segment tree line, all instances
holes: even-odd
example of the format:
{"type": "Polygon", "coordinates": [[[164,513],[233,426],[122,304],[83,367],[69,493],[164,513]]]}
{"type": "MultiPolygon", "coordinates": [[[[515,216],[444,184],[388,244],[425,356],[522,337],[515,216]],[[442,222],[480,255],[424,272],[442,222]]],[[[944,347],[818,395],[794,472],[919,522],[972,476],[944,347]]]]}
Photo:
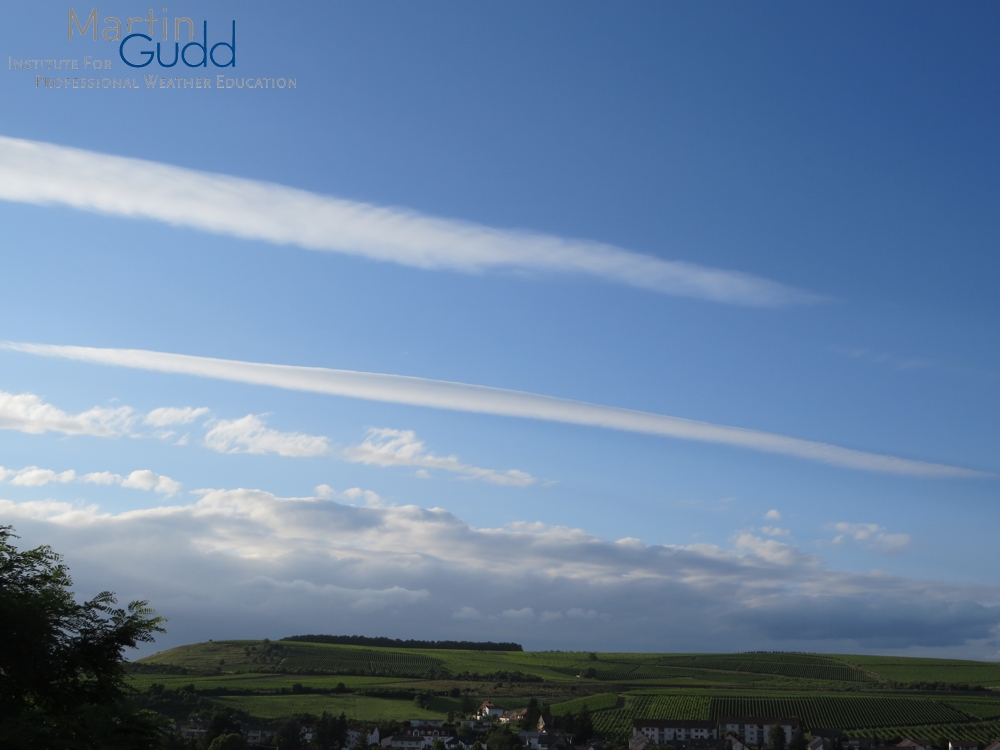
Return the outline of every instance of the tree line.
{"type": "Polygon", "coordinates": [[[495,642],[461,641],[445,640],[439,641],[408,639],[404,640],[385,637],[374,637],[354,635],[312,635],[291,636],[281,640],[287,641],[359,646],[382,647],[408,649],[469,650],[488,651],[521,652],[524,647],[520,644],[509,642],[495,642]]]}

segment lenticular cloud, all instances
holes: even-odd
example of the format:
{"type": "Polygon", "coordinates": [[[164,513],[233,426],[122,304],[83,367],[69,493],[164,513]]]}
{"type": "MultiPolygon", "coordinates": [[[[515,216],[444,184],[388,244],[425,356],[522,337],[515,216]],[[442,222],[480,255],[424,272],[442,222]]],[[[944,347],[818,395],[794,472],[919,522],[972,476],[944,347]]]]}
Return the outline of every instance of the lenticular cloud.
{"type": "Polygon", "coordinates": [[[968,469],[872,453],[814,441],[755,430],[499,388],[391,374],[238,361],[143,350],[114,349],[7,342],[0,342],[0,348],[40,355],[152,371],[182,374],[339,396],[451,410],[577,424],[728,445],[808,459],[847,468],[923,477],[981,477],[993,475],[968,469]]]}
{"type": "Polygon", "coordinates": [[[292,244],[311,250],[339,252],[421,268],[473,272],[506,269],[584,274],[662,293],[741,305],[769,307],[817,301],[818,296],[749,274],[678,261],[668,261],[597,242],[496,228],[423,215],[413,211],[344,200],[278,185],[32,141],[0,137],[0,199],[36,204],[58,204],[118,216],[158,220],[169,224],[279,244],[292,244]]]}

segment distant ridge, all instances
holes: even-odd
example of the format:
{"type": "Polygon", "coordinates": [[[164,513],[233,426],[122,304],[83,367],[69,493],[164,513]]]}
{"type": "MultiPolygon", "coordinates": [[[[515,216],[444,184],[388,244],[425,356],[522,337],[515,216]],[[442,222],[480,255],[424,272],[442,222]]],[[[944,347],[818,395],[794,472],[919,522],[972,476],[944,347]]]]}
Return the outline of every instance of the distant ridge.
{"type": "Polygon", "coordinates": [[[349,636],[321,635],[298,635],[281,639],[285,641],[319,643],[343,645],[419,649],[473,650],[486,651],[515,651],[520,652],[524,650],[522,644],[502,642],[447,641],[404,640],[385,637],[372,637],[353,635],[349,636]]]}

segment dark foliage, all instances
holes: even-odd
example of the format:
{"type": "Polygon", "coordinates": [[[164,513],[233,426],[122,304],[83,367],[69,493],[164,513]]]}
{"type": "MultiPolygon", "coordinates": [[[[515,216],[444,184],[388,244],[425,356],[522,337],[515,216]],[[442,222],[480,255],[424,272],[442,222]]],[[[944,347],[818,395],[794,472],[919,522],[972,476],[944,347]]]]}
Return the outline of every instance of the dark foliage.
{"type": "Polygon", "coordinates": [[[61,557],[46,546],[21,552],[11,542],[15,537],[10,527],[0,527],[0,640],[5,646],[0,652],[0,747],[10,750],[57,747],[63,750],[155,747],[161,735],[155,719],[129,704],[123,651],[153,640],[153,633],[162,631],[160,621],[142,600],[120,609],[113,594],[106,591],[79,605],[70,589],[71,579],[61,557]]]}
{"type": "Polygon", "coordinates": [[[301,723],[296,719],[292,718],[284,722],[279,728],[275,737],[275,743],[279,750],[300,750],[306,746],[301,734],[301,723]]]}
{"type": "Polygon", "coordinates": [[[588,707],[585,703],[578,714],[568,713],[559,718],[559,724],[564,731],[571,736],[573,745],[581,745],[591,740],[594,736],[594,727],[592,718],[588,707]]]}
{"type": "Polygon", "coordinates": [[[539,719],[542,714],[541,708],[537,699],[533,697],[529,700],[525,715],[521,721],[522,730],[531,732],[536,730],[539,719]]]}
{"type": "Polygon", "coordinates": [[[409,639],[405,640],[384,637],[316,635],[300,635],[281,639],[285,641],[319,643],[343,645],[364,646],[416,649],[474,650],[485,651],[523,651],[523,646],[517,643],[460,641],[430,641],[409,639]]]}
{"type": "Polygon", "coordinates": [[[347,745],[348,722],[345,714],[341,713],[338,718],[327,712],[324,712],[314,726],[313,733],[313,745],[320,750],[338,750],[347,745]]]}
{"type": "Polygon", "coordinates": [[[786,742],[787,738],[784,729],[779,726],[772,726],[769,733],[769,742],[768,744],[769,750],[786,750],[786,742]]]}
{"type": "Polygon", "coordinates": [[[522,746],[518,736],[511,731],[507,725],[501,728],[492,730],[486,737],[486,744],[487,750],[522,750],[522,746]]]}

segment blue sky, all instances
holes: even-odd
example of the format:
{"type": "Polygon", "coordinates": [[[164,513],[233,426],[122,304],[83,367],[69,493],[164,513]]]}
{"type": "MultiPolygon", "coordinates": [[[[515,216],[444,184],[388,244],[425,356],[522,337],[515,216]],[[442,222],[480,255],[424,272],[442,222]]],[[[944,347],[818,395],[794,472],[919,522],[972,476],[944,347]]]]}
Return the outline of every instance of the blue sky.
{"type": "MultiPolygon", "coordinates": [[[[186,70],[126,69],[115,42],[67,38],[67,6],[44,2],[7,9],[0,39],[9,66],[0,74],[0,340],[16,343],[0,350],[0,519],[15,526],[26,544],[49,543],[66,554],[80,592],[147,598],[171,623],[159,646],[206,639],[330,632],[517,640],[532,648],[886,651],[996,658],[1000,623],[994,531],[998,527],[997,154],[998,12],[990,4],[838,6],[637,3],[632,5],[301,4],[288,8],[253,2],[158,6],[153,16],[207,21],[213,43],[237,21],[237,63],[225,76],[296,79],[296,89],[147,89],[141,75],[186,70]],[[375,373],[498,388],[757,431],[745,446],[644,432],[617,411],[627,430],[578,423],[584,406],[568,404],[569,422],[540,417],[550,402],[534,401],[527,416],[498,416],[485,401],[456,412],[461,389],[441,385],[445,409],[398,394],[388,401],[290,389],[281,378],[248,384],[243,366],[226,365],[227,379],[173,371],[177,361],[122,350],[375,373]],[[111,58],[106,77],[135,77],[140,89],[47,89],[13,60],[111,58]],[[774,435],[837,447],[812,460],[803,442],[770,452],[774,435]]],[[[98,17],[146,17],[148,8],[101,4],[98,17]]]]}

